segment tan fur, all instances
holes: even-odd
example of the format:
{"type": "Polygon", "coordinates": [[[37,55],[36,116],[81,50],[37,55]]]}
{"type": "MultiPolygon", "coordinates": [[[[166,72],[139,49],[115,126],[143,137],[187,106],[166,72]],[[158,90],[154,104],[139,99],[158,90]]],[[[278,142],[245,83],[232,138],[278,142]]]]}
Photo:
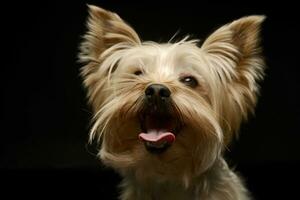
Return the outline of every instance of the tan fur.
{"type": "Polygon", "coordinates": [[[264,65],[259,44],[259,28],[265,16],[253,16],[245,17],[224,26],[217,30],[207,38],[201,47],[196,46],[198,41],[185,39],[175,43],[168,43],[160,44],[152,42],[142,42],[132,28],[128,25],[116,14],[94,6],[89,6],[88,30],[81,45],[80,59],[85,65],[82,69],[82,76],[88,92],[89,101],[93,107],[95,113],[93,126],[90,135],[90,140],[101,140],[101,147],[99,155],[103,163],[116,169],[124,178],[120,199],[125,200],[140,199],[144,200],[151,199],[189,199],[244,200],[249,199],[248,193],[239,177],[227,167],[222,155],[225,146],[229,144],[233,134],[237,133],[242,120],[247,119],[248,114],[253,112],[259,88],[257,82],[263,78],[264,65]],[[185,124],[172,146],[164,154],[154,155],[149,153],[138,139],[140,128],[137,114],[141,106],[145,88],[153,83],[160,83],[166,85],[172,93],[172,100],[176,107],[176,113],[185,124]],[[200,84],[195,88],[190,88],[180,82],[178,78],[187,74],[193,75],[200,84]],[[133,75],[138,69],[144,74],[140,76],[133,75]]]}

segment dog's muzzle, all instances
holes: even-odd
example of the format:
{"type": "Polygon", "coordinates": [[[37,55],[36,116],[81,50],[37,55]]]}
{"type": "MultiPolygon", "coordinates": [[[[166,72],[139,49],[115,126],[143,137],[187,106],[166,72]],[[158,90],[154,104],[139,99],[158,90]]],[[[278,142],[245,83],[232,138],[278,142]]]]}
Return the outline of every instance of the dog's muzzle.
{"type": "Polygon", "coordinates": [[[161,153],[165,151],[169,147],[170,147],[175,140],[176,136],[177,122],[176,118],[172,115],[171,92],[166,86],[160,84],[152,84],[147,87],[145,91],[145,101],[143,110],[140,115],[140,119],[141,127],[142,132],[139,135],[139,139],[144,142],[146,148],[149,152],[154,153],[161,153]]]}

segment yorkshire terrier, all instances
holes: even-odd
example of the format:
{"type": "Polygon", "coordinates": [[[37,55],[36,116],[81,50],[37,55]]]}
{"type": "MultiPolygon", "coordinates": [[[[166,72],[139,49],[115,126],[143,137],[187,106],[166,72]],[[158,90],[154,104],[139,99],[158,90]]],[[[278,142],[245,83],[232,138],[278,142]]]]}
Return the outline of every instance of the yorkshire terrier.
{"type": "Polygon", "coordinates": [[[244,17],[223,26],[215,31],[200,45],[198,40],[192,40],[187,37],[177,42],[158,43],[141,41],[137,33],[116,14],[95,6],[89,6],[89,15],[87,25],[88,31],[84,36],[80,48],[79,58],[84,65],[81,72],[87,92],[88,98],[94,112],[94,119],[90,134],[90,140],[99,142],[101,147],[98,155],[104,164],[116,170],[123,176],[122,189],[120,199],[125,200],[245,200],[252,199],[241,178],[229,168],[223,157],[224,151],[238,131],[242,121],[247,119],[248,114],[253,113],[259,90],[258,82],[263,79],[265,67],[260,46],[260,27],[265,17],[256,15],[244,17]]]}

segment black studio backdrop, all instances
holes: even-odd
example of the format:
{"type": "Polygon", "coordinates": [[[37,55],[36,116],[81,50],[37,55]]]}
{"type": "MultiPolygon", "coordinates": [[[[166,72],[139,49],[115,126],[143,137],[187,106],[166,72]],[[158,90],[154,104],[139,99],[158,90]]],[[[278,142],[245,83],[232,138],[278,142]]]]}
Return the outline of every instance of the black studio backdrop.
{"type": "Polygon", "coordinates": [[[263,45],[268,67],[265,80],[261,83],[262,87],[261,94],[256,111],[256,117],[251,117],[248,123],[243,124],[238,142],[234,142],[227,154],[228,160],[245,178],[246,183],[256,199],[290,199],[296,194],[297,188],[294,181],[299,179],[300,142],[299,123],[299,86],[298,69],[299,23],[297,6],[290,4],[265,4],[248,1],[237,3],[196,3],[185,1],[171,2],[164,4],[157,2],[126,3],[119,1],[100,1],[74,2],[66,3],[49,1],[48,3],[14,2],[9,5],[2,5],[1,22],[3,36],[1,42],[3,61],[1,67],[1,110],[2,118],[0,146],[1,190],[13,195],[18,194],[33,196],[39,191],[56,196],[63,193],[71,195],[96,193],[99,199],[117,199],[117,184],[120,180],[119,176],[111,170],[102,167],[100,163],[95,157],[96,149],[92,146],[87,145],[89,122],[91,114],[86,103],[85,94],[79,75],[80,66],[77,62],[78,45],[85,30],[85,21],[87,14],[86,3],[94,4],[118,13],[126,21],[134,27],[143,40],[153,40],[159,42],[166,42],[179,30],[178,38],[190,34],[194,38],[203,39],[219,26],[245,15],[256,14],[264,14],[268,16],[262,28],[263,45]]]}

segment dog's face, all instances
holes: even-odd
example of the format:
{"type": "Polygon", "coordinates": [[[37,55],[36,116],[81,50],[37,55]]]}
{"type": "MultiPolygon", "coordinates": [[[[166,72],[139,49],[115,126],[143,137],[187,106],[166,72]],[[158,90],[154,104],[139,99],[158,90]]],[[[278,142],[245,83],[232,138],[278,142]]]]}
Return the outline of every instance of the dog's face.
{"type": "Polygon", "coordinates": [[[201,47],[197,47],[197,41],[184,39],[176,43],[170,43],[160,44],[152,42],[141,42],[135,31],[124,22],[118,15],[94,6],[90,6],[90,15],[88,23],[88,31],[82,44],[80,58],[86,64],[83,68],[82,74],[88,91],[89,100],[93,107],[95,115],[94,122],[90,137],[101,141],[101,149],[99,154],[103,162],[123,172],[131,172],[139,178],[158,176],[168,178],[178,178],[186,181],[192,176],[201,173],[211,166],[220,155],[223,149],[229,142],[232,136],[238,129],[241,122],[254,108],[258,91],[257,81],[263,78],[263,62],[260,55],[258,34],[260,25],[265,17],[259,16],[252,16],[243,18],[226,25],[216,31],[205,40],[201,47]]]}

